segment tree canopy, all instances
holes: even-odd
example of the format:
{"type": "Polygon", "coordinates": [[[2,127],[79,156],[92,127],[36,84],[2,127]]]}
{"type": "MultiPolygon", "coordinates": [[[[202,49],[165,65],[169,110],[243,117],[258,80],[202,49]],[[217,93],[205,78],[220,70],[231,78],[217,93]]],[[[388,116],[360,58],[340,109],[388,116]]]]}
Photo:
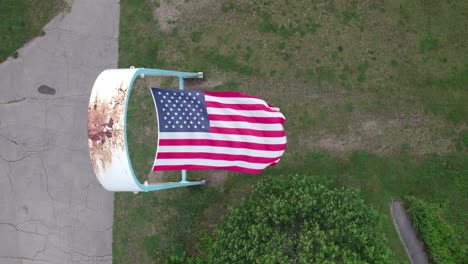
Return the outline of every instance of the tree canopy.
{"type": "Polygon", "coordinates": [[[365,203],[357,189],[330,188],[320,183],[317,177],[295,176],[269,178],[256,184],[250,196],[231,208],[229,213],[225,216],[215,230],[215,240],[212,246],[210,257],[212,263],[393,263],[393,256],[386,243],[386,239],[380,228],[381,217],[377,211],[365,203]]]}

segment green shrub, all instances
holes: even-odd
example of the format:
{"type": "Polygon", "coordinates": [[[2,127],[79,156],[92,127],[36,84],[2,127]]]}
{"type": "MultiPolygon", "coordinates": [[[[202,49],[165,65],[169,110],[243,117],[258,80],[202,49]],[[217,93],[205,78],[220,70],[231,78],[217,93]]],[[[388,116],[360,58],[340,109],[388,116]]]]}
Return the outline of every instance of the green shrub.
{"type": "Polygon", "coordinates": [[[239,205],[230,208],[230,212],[222,220],[215,230],[215,239],[211,252],[211,263],[393,263],[393,257],[386,243],[385,235],[380,231],[380,215],[372,208],[364,203],[358,190],[352,189],[331,189],[320,183],[319,179],[315,177],[296,176],[265,179],[255,186],[250,197],[241,201],[239,205]]]}
{"type": "Polygon", "coordinates": [[[200,242],[195,245],[198,252],[198,256],[193,257],[187,256],[185,252],[183,251],[178,254],[173,254],[164,261],[164,264],[202,264],[209,263],[210,259],[210,255],[209,254],[212,247],[213,239],[206,233],[200,238],[200,242]]]}
{"type": "Polygon", "coordinates": [[[415,227],[418,231],[418,235],[425,243],[431,263],[449,264],[468,263],[468,248],[462,239],[460,235],[458,235],[454,228],[443,219],[441,211],[436,204],[427,203],[414,197],[405,197],[405,205],[408,209],[409,214],[415,227]]]}

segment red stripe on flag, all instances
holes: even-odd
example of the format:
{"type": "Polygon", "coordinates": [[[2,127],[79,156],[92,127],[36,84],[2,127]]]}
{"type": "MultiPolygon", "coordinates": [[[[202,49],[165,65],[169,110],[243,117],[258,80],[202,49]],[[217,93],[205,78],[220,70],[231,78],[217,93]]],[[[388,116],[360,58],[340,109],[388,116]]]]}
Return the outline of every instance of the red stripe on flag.
{"type": "Polygon", "coordinates": [[[159,145],[162,146],[209,146],[220,147],[241,148],[257,150],[276,151],[281,151],[286,148],[286,144],[265,144],[245,142],[229,141],[222,140],[202,139],[159,139],[159,145]]]}
{"type": "Polygon", "coordinates": [[[283,124],[285,120],[284,118],[278,117],[250,117],[238,115],[225,115],[209,114],[208,116],[209,120],[216,121],[239,121],[253,123],[274,124],[283,124]]]}
{"type": "Polygon", "coordinates": [[[227,170],[245,173],[256,174],[260,173],[263,169],[251,169],[242,167],[234,166],[219,167],[213,166],[191,165],[164,165],[160,166],[155,166],[153,167],[153,171],[174,170],[199,170],[220,169],[227,170]]]}
{"type": "Polygon", "coordinates": [[[252,163],[269,164],[275,162],[279,157],[268,158],[262,157],[258,157],[243,155],[239,155],[221,154],[217,153],[189,152],[176,152],[166,153],[158,153],[156,158],[159,159],[207,159],[212,160],[235,161],[242,161],[252,163]]]}
{"type": "Polygon", "coordinates": [[[210,127],[210,133],[224,134],[243,135],[248,135],[260,137],[282,137],[286,136],[284,131],[279,131],[257,130],[252,129],[234,128],[212,127],[210,127]]]}
{"type": "Polygon", "coordinates": [[[258,99],[264,101],[264,100],[254,96],[250,96],[242,93],[236,92],[205,92],[204,94],[209,96],[218,97],[224,97],[241,98],[253,98],[258,99]]]}
{"type": "Polygon", "coordinates": [[[216,108],[225,108],[237,110],[258,110],[270,112],[278,112],[266,106],[261,104],[228,104],[216,102],[213,102],[207,101],[206,104],[207,107],[216,108]]]}

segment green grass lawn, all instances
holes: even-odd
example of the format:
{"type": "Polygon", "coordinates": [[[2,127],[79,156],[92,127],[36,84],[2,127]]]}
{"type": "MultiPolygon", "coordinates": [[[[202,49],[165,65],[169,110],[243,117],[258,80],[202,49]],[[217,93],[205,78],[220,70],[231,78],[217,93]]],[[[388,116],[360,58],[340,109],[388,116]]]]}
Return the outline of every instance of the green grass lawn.
{"type": "Polygon", "coordinates": [[[18,55],[16,50],[32,38],[36,36],[44,34],[42,30],[43,26],[47,24],[57,13],[64,9],[66,5],[63,0],[43,0],[39,1],[35,0],[0,0],[0,62],[4,61],[9,56],[17,57],[18,55]]]}
{"type": "MultiPolygon", "coordinates": [[[[467,225],[466,209],[468,131],[466,127],[468,104],[466,47],[467,41],[465,25],[468,3],[461,1],[434,1],[412,0],[384,1],[224,1],[172,1],[121,0],[119,68],[130,66],[188,71],[203,71],[206,79],[200,86],[211,91],[237,91],[260,97],[280,108],[287,118],[285,127],[288,138],[288,148],[280,163],[258,175],[209,171],[189,172],[189,179],[224,179],[220,184],[140,194],[116,193],[115,198],[113,263],[159,263],[171,255],[183,252],[190,256],[203,254],[197,245],[203,237],[210,234],[228,207],[248,195],[253,184],[266,176],[280,177],[288,174],[320,175],[331,179],[336,186],[361,188],[366,200],[385,215],[384,230],[397,262],[407,262],[406,254],[393,227],[389,212],[390,199],[410,195],[439,206],[445,219],[462,238],[461,243],[468,244],[464,231],[467,225]]],[[[154,107],[148,86],[169,88],[178,84],[176,80],[147,78],[136,82],[130,100],[128,126],[131,157],[135,170],[141,181],[145,181],[152,164],[157,140],[154,107]]]]}

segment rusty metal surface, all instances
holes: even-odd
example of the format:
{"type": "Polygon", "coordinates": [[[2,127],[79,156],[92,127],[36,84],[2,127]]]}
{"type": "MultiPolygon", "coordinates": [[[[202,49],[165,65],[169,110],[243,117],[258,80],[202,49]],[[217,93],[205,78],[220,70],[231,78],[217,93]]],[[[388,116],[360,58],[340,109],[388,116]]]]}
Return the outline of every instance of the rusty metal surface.
{"type": "Polygon", "coordinates": [[[107,169],[112,162],[112,152],[117,149],[122,151],[125,147],[123,137],[123,117],[125,109],[125,97],[127,89],[124,81],[121,81],[117,94],[104,94],[103,92],[97,91],[96,95],[90,103],[88,110],[88,143],[90,151],[94,154],[91,157],[94,170],[107,169]]]}
{"type": "Polygon", "coordinates": [[[136,69],[117,69],[115,70],[107,70],[100,74],[95,83],[90,99],[88,109],[88,143],[92,165],[96,175],[102,185],[107,189],[113,191],[128,191],[132,190],[137,191],[141,190],[135,182],[131,169],[127,151],[124,131],[125,127],[125,121],[126,101],[129,94],[129,86],[135,74],[136,69]],[[126,185],[131,186],[130,190],[126,185]]]}
{"type": "Polygon", "coordinates": [[[125,121],[126,123],[126,110],[132,84],[135,78],[140,75],[176,76],[180,78],[189,77],[203,78],[203,73],[192,73],[140,68],[132,68],[128,69],[112,69],[103,71],[98,77],[95,82],[92,90],[88,107],[88,143],[93,170],[102,186],[109,191],[148,191],[203,184],[206,183],[204,181],[194,182],[185,182],[148,185],[144,185],[139,182],[134,174],[131,164],[127,147],[125,121]]]}

